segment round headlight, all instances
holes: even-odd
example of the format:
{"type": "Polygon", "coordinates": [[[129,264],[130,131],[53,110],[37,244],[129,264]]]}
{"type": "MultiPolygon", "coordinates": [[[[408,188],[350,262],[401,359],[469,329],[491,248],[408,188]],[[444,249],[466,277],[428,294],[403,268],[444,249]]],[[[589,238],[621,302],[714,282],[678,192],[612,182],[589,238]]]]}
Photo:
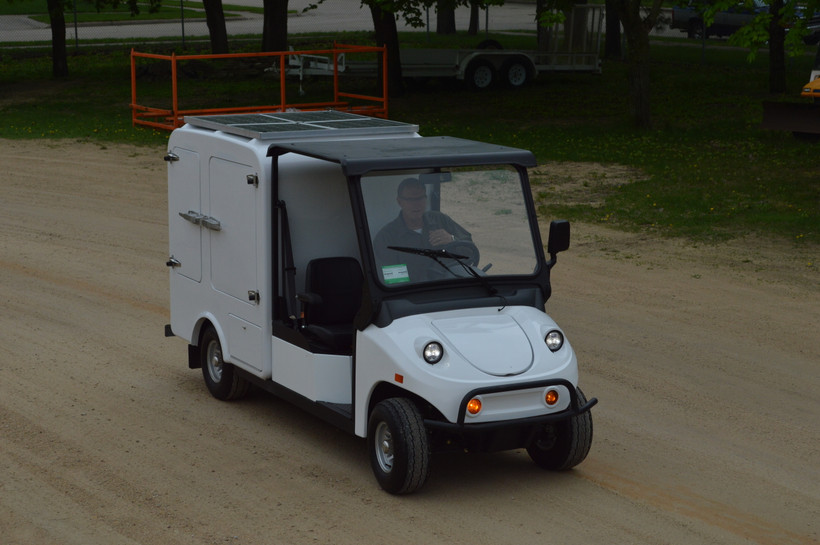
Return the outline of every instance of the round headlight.
{"type": "Polygon", "coordinates": [[[545,342],[547,346],[550,350],[554,352],[560,350],[564,342],[564,338],[561,332],[556,330],[551,330],[545,337],[545,342]]]}
{"type": "Polygon", "coordinates": [[[425,361],[429,364],[435,364],[442,360],[443,354],[443,347],[439,342],[433,341],[428,343],[424,348],[423,353],[423,357],[425,361]]]}

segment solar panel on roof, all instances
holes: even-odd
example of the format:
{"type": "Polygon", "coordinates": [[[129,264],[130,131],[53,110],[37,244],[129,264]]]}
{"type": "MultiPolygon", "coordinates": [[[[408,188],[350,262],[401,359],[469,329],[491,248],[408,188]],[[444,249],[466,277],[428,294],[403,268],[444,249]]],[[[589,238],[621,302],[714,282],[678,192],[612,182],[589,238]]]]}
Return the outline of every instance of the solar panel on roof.
{"type": "Polygon", "coordinates": [[[185,116],[185,122],[191,125],[260,140],[270,140],[285,139],[295,133],[301,137],[316,135],[328,136],[329,131],[335,136],[363,134],[405,134],[418,132],[417,125],[332,110],[318,111],[270,113],[200,116],[185,116]]]}

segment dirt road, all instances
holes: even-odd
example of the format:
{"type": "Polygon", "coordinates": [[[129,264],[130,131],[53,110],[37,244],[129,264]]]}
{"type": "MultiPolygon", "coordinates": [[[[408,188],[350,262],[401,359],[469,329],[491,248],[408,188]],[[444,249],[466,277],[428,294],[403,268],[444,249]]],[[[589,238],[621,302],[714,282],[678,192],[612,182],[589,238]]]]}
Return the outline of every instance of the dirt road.
{"type": "Polygon", "coordinates": [[[806,544],[820,542],[820,282],[817,248],[784,247],[748,240],[717,247],[699,247],[581,225],[574,226],[573,247],[558,259],[549,311],[565,329],[579,356],[583,389],[601,400],[594,410],[595,436],[589,458],[575,470],[560,474],[538,471],[524,452],[436,456],[430,479],[418,495],[397,498],[380,491],[370,471],[363,441],[344,434],[271,396],[256,394],[238,403],[219,403],[206,392],[199,373],[187,369],[185,343],[162,335],[168,319],[166,204],[163,150],[49,141],[0,141],[0,480],[0,543],[11,545],[53,544],[102,545],[127,544],[505,544],[581,543],[644,544],[806,544]]]}

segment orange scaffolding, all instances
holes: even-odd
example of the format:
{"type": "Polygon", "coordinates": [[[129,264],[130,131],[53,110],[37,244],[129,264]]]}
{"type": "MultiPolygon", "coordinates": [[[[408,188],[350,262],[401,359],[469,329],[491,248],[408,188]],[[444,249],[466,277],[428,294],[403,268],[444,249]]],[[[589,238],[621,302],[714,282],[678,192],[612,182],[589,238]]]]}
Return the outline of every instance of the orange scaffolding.
{"type": "Polygon", "coordinates": [[[196,55],[161,55],[131,51],[131,98],[132,124],[170,130],[182,126],[186,115],[210,115],[258,112],[280,112],[290,110],[320,110],[331,109],[359,113],[376,117],[387,118],[388,111],[387,106],[387,62],[386,47],[381,47],[335,44],[332,49],[251,53],[196,55]],[[333,91],[333,100],[324,102],[289,103],[286,94],[286,77],[296,71],[291,69],[278,69],[280,89],[280,104],[253,106],[211,108],[205,109],[180,109],[178,93],[178,65],[179,61],[217,59],[233,59],[259,57],[271,57],[277,67],[290,67],[291,56],[295,59],[309,56],[325,56],[332,61],[332,69],[333,91]],[[381,97],[340,91],[339,84],[340,69],[339,60],[341,56],[358,53],[380,53],[381,70],[377,70],[380,76],[381,97]],[[138,58],[170,61],[171,83],[171,109],[139,105],[137,97],[137,75],[136,62],[138,58]],[[351,105],[350,100],[360,101],[365,104],[351,105]]]}

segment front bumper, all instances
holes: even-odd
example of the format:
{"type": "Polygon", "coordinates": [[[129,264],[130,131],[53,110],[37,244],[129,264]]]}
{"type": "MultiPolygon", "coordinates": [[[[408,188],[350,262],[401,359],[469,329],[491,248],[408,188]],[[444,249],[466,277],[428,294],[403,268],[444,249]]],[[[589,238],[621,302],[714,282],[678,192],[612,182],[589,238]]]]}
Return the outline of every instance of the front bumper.
{"type": "Polygon", "coordinates": [[[516,428],[534,426],[546,423],[564,420],[588,411],[598,402],[597,398],[592,398],[582,405],[575,387],[567,379],[550,379],[546,380],[478,388],[466,393],[460,402],[457,423],[425,418],[424,422],[427,429],[447,431],[459,434],[487,431],[502,428],[516,428]],[[563,411],[521,418],[472,423],[465,423],[468,402],[476,396],[540,388],[556,387],[563,386],[570,395],[569,407],[563,411]]]}

